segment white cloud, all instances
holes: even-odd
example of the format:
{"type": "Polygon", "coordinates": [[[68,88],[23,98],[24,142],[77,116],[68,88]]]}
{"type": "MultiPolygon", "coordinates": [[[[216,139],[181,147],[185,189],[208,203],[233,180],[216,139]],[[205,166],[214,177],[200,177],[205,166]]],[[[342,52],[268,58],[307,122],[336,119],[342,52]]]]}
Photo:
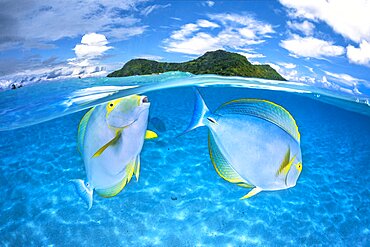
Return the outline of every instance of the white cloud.
{"type": "Polygon", "coordinates": [[[244,56],[248,59],[259,58],[261,58],[266,57],[262,54],[256,53],[240,52],[236,52],[239,54],[244,56]]]}
{"type": "Polygon", "coordinates": [[[286,68],[287,69],[292,69],[296,68],[296,65],[292,63],[279,62],[278,64],[286,68]]]}
{"type": "Polygon", "coordinates": [[[136,56],[136,58],[146,59],[153,60],[157,60],[155,61],[161,60],[164,58],[161,56],[153,55],[145,54],[143,55],[136,56]]]}
{"type": "Polygon", "coordinates": [[[205,53],[207,51],[212,50],[216,50],[222,48],[222,46],[220,46],[218,38],[213,37],[210,35],[206,33],[200,32],[202,33],[198,33],[190,38],[181,40],[182,41],[177,42],[177,41],[178,40],[169,42],[165,48],[166,51],[173,52],[177,52],[187,54],[192,54],[197,55],[205,53]]]}
{"type": "Polygon", "coordinates": [[[301,1],[293,0],[280,0],[281,4],[290,9],[291,13],[290,14],[295,17],[304,18],[315,21],[323,21],[328,25],[336,32],[340,34],[344,37],[359,43],[363,40],[370,41],[370,1],[366,0],[354,0],[350,1],[342,0],[299,0],[301,1]]]}
{"type": "Polygon", "coordinates": [[[190,23],[183,25],[180,29],[173,32],[170,37],[164,40],[164,49],[168,52],[177,52],[186,54],[199,55],[209,50],[222,49],[231,49],[237,51],[245,52],[245,49],[250,49],[244,55],[251,57],[262,57],[263,55],[252,51],[250,46],[259,44],[264,42],[274,31],[271,25],[257,20],[252,17],[247,15],[229,14],[213,14],[208,16],[210,20],[201,19],[194,23],[190,23]]]}
{"type": "Polygon", "coordinates": [[[268,63],[269,65],[286,79],[289,81],[303,82],[305,83],[314,84],[316,81],[315,77],[311,77],[306,75],[301,74],[296,68],[296,65],[295,65],[291,63],[279,62],[278,64],[270,63],[268,63]]]}
{"type": "Polygon", "coordinates": [[[219,27],[219,25],[213,22],[208,21],[208,20],[201,19],[197,21],[197,25],[202,28],[215,28],[219,27]]]}
{"type": "Polygon", "coordinates": [[[335,80],[336,82],[345,86],[354,87],[358,85],[358,83],[363,82],[365,82],[365,80],[353,77],[353,76],[347,74],[341,73],[335,73],[327,71],[324,71],[326,75],[335,80]]]}
{"type": "Polygon", "coordinates": [[[132,27],[122,27],[111,29],[108,33],[106,32],[103,33],[110,36],[108,37],[114,38],[120,40],[125,40],[138,35],[142,34],[147,28],[147,26],[136,26],[132,27]]]}
{"type": "Polygon", "coordinates": [[[311,22],[304,20],[306,21],[300,22],[288,21],[287,23],[288,27],[296,31],[300,31],[301,32],[307,36],[308,36],[312,35],[314,27],[314,23],[313,25],[311,22]]]}
{"type": "Polygon", "coordinates": [[[215,3],[214,1],[207,1],[205,2],[208,7],[213,7],[215,3]]]}
{"type": "Polygon", "coordinates": [[[322,40],[312,37],[301,37],[297,35],[292,35],[292,37],[286,40],[281,40],[280,46],[288,50],[292,54],[301,57],[306,57],[319,58],[337,56],[344,54],[344,48],[340,46],[334,45],[328,41],[322,40]]]}
{"type": "Polygon", "coordinates": [[[183,40],[193,33],[194,32],[199,30],[199,29],[198,25],[192,23],[188,23],[190,24],[183,25],[180,30],[172,32],[171,39],[178,40],[183,40]]]}
{"type": "Polygon", "coordinates": [[[140,23],[140,3],[148,0],[133,0],[117,1],[113,0],[97,1],[82,0],[74,2],[66,1],[47,1],[45,2],[32,0],[28,1],[22,1],[21,7],[19,1],[6,0],[1,3],[0,14],[1,18],[0,27],[1,32],[0,47],[3,49],[13,48],[20,45],[28,47],[44,48],[50,46],[50,43],[63,38],[75,38],[87,33],[97,32],[105,34],[106,37],[111,37],[111,33],[120,28],[139,28],[143,26],[140,23]],[[121,12],[126,12],[130,11],[129,15],[122,15],[121,12]]]}
{"type": "Polygon", "coordinates": [[[148,6],[141,11],[141,13],[142,15],[147,16],[155,10],[157,9],[161,9],[166,8],[170,6],[171,6],[171,4],[168,4],[164,5],[152,5],[148,6]]]}
{"type": "Polygon", "coordinates": [[[357,48],[351,45],[347,46],[347,56],[350,62],[357,64],[365,65],[370,67],[370,43],[366,41],[362,41],[359,46],[359,48],[357,48]]]}
{"type": "Polygon", "coordinates": [[[107,46],[108,42],[105,36],[101,34],[91,33],[84,35],[81,40],[81,44],[77,44],[73,50],[74,50],[78,59],[93,59],[103,55],[103,53],[112,48],[111,46],[107,46]]]}

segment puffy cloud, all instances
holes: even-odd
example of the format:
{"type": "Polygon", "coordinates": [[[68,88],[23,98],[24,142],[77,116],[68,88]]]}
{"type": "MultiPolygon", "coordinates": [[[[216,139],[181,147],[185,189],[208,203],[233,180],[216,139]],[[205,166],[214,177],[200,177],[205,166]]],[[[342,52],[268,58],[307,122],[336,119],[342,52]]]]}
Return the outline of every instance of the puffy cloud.
{"type": "Polygon", "coordinates": [[[102,55],[106,51],[112,48],[113,47],[107,46],[108,42],[105,36],[101,34],[91,33],[84,35],[81,40],[81,44],[77,44],[74,49],[75,52],[78,59],[93,59],[102,55]]]}
{"type": "Polygon", "coordinates": [[[300,31],[301,32],[307,36],[312,35],[314,27],[314,23],[313,25],[311,22],[304,20],[306,21],[300,22],[288,21],[287,23],[288,27],[296,31],[300,31]]]}
{"type": "Polygon", "coordinates": [[[357,64],[365,65],[370,67],[370,43],[366,41],[362,41],[359,46],[359,48],[357,48],[351,45],[347,46],[347,56],[350,62],[357,64]]]}
{"type": "Polygon", "coordinates": [[[344,37],[359,43],[363,40],[370,41],[370,1],[366,0],[354,0],[350,1],[340,0],[302,0],[298,1],[294,0],[280,0],[280,3],[290,10],[290,15],[294,17],[304,18],[316,21],[323,21],[328,25],[336,32],[340,34],[344,37]]]}
{"type": "Polygon", "coordinates": [[[293,55],[300,57],[307,57],[318,58],[338,56],[342,55],[345,51],[343,47],[335,45],[328,41],[322,40],[312,37],[301,37],[297,35],[292,35],[292,37],[286,40],[281,40],[280,46],[286,49],[293,55]]]}
{"type": "Polygon", "coordinates": [[[219,25],[213,22],[211,22],[207,20],[202,19],[197,21],[197,25],[202,28],[215,28],[219,27],[219,25]]]}
{"type": "MultiPolygon", "coordinates": [[[[177,52],[186,54],[197,55],[203,54],[206,51],[218,49],[230,49],[243,52],[246,49],[250,49],[250,45],[256,45],[264,42],[274,31],[270,24],[259,21],[252,17],[247,15],[229,14],[208,14],[209,20],[201,19],[194,23],[190,23],[183,25],[180,29],[173,32],[170,37],[164,40],[164,49],[168,52],[177,52]]],[[[253,52],[249,52],[243,55],[251,57],[261,57],[264,55],[253,52]]]]}

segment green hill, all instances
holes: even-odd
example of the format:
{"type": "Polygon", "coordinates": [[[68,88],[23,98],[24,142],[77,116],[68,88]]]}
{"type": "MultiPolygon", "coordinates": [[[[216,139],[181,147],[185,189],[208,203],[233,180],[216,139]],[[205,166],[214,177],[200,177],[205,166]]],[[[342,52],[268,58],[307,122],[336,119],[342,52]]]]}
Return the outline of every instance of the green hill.
{"type": "Polygon", "coordinates": [[[252,65],[247,59],[247,58],[237,53],[228,52],[221,50],[207,52],[199,58],[187,62],[179,63],[174,63],[160,62],[144,59],[133,59],[128,62],[120,69],[109,74],[108,77],[120,77],[136,75],[144,75],[156,73],[161,73],[171,71],[178,71],[189,72],[195,74],[214,74],[226,76],[235,76],[252,77],[277,80],[286,80],[269,65],[252,65]]]}

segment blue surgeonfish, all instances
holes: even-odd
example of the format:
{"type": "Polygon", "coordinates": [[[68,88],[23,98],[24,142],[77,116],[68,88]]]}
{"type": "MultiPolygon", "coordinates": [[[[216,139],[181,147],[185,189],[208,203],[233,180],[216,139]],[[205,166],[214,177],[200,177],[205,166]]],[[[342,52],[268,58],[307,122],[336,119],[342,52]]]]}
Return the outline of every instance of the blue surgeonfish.
{"type": "Polygon", "coordinates": [[[113,197],[119,193],[131,179],[134,173],[138,181],[140,170],[140,153],[143,146],[144,138],[151,139],[157,136],[155,132],[147,130],[148,118],[150,104],[146,96],[133,95],[120,98],[101,105],[95,106],[86,113],[80,122],[78,129],[78,148],[82,156],[84,162],[88,180],[84,181],[79,179],[71,180],[75,186],[78,193],[88,205],[89,210],[92,207],[94,191],[102,197],[113,197]]]}
{"type": "Polygon", "coordinates": [[[214,167],[218,174],[227,181],[243,187],[252,188],[242,199],[251,197],[262,191],[270,191],[286,189],[295,186],[302,170],[302,161],[300,145],[300,135],[295,120],[286,109],[270,101],[258,99],[241,99],[230,101],[221,105],[215,112],[211,113],[197,90],[193,117],[185,133],[200,126],[207,126],[209,130],[208,139],[209,154],[214,167]]]}

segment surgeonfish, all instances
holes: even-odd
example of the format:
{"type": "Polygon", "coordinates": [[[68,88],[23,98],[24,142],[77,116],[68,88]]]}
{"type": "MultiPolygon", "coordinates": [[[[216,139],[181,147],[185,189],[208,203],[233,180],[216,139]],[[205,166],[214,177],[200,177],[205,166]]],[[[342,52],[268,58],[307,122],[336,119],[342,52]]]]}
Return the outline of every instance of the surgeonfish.
{"type": "Polygon", "coordinates": [[[300,135],[295,120],[286,109],[270,101],[258,99],[243,99],[233,100],[223,104],[214,112],[210,112],[198,90],[196,90],[196,100],[192,119],[185,133],[200,126],[207,126],[209,130],[208,139],[209,154],[214,167],[218,174],[227,181],[243,187],[252,188],[242,199],[249,198],[262,191],[270,191],[286,189],[295,186],[302,170],[302,159],[300,145],[300,135]]]}
{"type": "Polygon", "coordinates": [[[147,130],[148,118],[150,104],[146,96],[132,95],[125,97],[113,100],[105,104],[95,106],[86,113],[80,122],[78,129],[78,148],[82,156],[84,162],[87,175],[87,180],[85,181],[78,179],[71,180],[75,186],[78,193],[88,205],[88,209],[92,208],[94,190],[99,195],[103,197],[112,197],[118,194],[132,178],[133,174],[139,179],[140,169],[140,153],[143,147],[144,137],[148,139],[157,138],[157,133],[147,130]]]}

